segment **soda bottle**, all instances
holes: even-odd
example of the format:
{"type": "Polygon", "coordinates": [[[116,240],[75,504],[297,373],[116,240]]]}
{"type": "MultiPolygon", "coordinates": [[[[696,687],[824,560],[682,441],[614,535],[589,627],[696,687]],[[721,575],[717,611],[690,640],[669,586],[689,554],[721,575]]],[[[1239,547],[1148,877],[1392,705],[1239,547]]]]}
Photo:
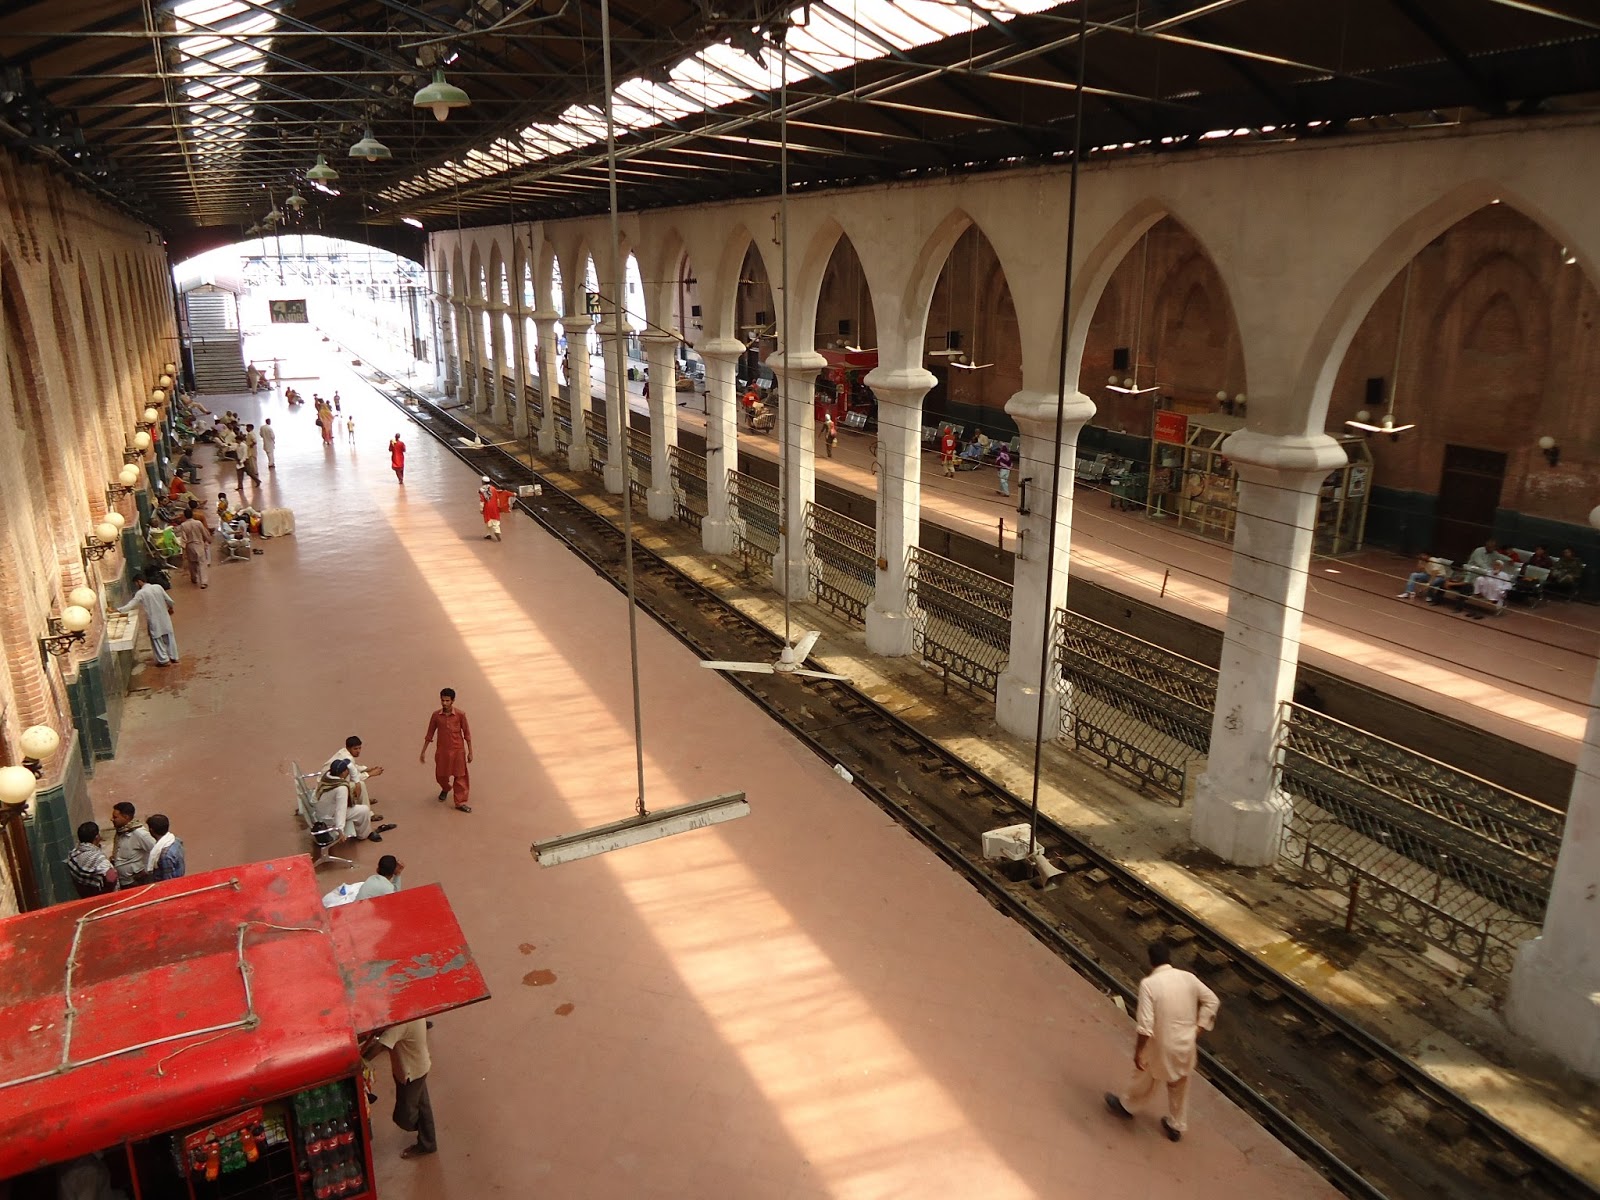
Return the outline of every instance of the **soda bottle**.
{"type": "Polygon", "coordinates": [[[328,1172],[324,1169],[318,1168],[313,1177],[313,1194],[316,1200],[328,1200],[333,1194],[328,1172]]]}
{"type": "Polygon", "coordinates": [[[338,1122],[337,1131],[337,1141],[340,1146],[345,1148],[352,1147],[354,1140],[354,1132],[348,1119],[342,1119],[338,1122]]]}

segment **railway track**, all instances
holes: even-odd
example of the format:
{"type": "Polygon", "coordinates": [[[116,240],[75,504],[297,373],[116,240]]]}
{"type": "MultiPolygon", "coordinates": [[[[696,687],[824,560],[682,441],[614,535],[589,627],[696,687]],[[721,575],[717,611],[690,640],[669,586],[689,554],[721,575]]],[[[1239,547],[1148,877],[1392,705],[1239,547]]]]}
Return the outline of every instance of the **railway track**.
{"type": "MultiPolygon", "coordinates": [[[[1199,972],[1223,999],[1225,1019],[1203,1045],[1201,1071],[1209,1080],[1350,1197],[1398,1200],[1501,1200],[1510,1194],[1537,1200],[1600,1200],[1600,1190],[1437,1082],[1404,1057],[1054,822],[1041,818],[1041,842],[1064,873],[1055,889],[1039,891],[978,854],[982,831],[1026,818],[1025,802],[849,685],[784,676],[739,677],[723,676],[829,762],[850,770],[856,786],[962,875],[995,906],[1025,926],[1100,990],[1131,1008],[1147,942],[1160,935],[1177,945],[1176,961],[1199,972]]],[[[463,446],[457,438],[474,431],[414,393],[415,410],[390,397],[464,462],[508,486],[539,480],[543,494],[518,501],[518,507],[620,589],[623,569],[623,533],[611,521],[499,448],[463,446]]],[[[774,658],[780,639],[718,595],[635,543],[635,588],[640,607],[704,659],[774,658]]]]}

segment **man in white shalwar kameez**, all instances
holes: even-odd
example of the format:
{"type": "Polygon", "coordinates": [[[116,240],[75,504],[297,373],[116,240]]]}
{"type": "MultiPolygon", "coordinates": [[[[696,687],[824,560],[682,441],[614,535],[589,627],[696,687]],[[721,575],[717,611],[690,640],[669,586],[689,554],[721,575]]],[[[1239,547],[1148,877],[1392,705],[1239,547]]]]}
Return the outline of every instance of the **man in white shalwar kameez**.
{"type": "Polygon", "coordinates": [[[118,608],[119,612],[126,613],[136,607],[142,611],[153,649],[156,664],[162,666],[179,662],[179,653],[175,638],[175,631],[170,615],[176,606],[166,589],[153,581],[145,580],[129,601],[118,608]]]}
{"type": "Polygon", "coordinates": [[[1187,1128],[1186,1113],[1188,1083],[1198,1060],[1197,1044],[1199,1031],[1212,1029],[1220,1007],[1218,996],[1192,973],[1170,966],[1170,947],[1160,940],[1147,949],[1152,971],[1140,984],[1136,1017],[1136,1036],[1133,1073],[1123,1093],[1106,1092],[1105,1103],[1114,1114],[1132,1119],[1134,1108],[1146,1100],[1158,1081],[1167,1085],[1168,1115],[1161,1120],[1164,1133],[1171,1141],[1178,1142],[1187,1128]]]}

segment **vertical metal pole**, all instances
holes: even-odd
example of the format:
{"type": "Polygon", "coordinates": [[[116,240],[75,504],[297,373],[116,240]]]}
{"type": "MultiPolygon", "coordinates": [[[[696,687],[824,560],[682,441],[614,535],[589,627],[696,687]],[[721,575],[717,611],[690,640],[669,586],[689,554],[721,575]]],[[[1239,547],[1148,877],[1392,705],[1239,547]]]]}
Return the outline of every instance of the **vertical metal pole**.
{"type": "MultiPolygon", "coordinates": [[[[1069,325],[1071,308],[1083,122],[1084,96],[1088,26],[1088,0],[1079,0],[1077,87],[1074,109],[1073,153],[1071,158],[1063,289],[1062,322],[1058,363],[1058,397],[1051,482],[1050,517],[1046,543],[1044,605],[1047,621],[1052,608],[1054,554],[1057,540],[1061,466],[1069,325]]],[[[1038,696],[1030,804],[1030,854],[1037,839],[1045,713],[1044,696],[1052,657],[1054,638],[1048,630],[1041,647],[1038,676],[1038,696]]]]}
{"type": "MultiPolygon", "coordinates": [[[[629,435],[631,428],[631,408],[627,403],[621,332],[623,281],[617,184],[617,168],[613,106],[613,76],[609,0],[600,0],[604,80],[604,117],[605,121],[613,300],[613,362],[608,370],[622,396],[622,452],[625,471],[630,470],[629,435]]],[[[646,816],[641,696],[633,551],[632,498],[631,481],[625,475],[623,494],[624,549],[637,792],[636,814],[646,816]]]]}

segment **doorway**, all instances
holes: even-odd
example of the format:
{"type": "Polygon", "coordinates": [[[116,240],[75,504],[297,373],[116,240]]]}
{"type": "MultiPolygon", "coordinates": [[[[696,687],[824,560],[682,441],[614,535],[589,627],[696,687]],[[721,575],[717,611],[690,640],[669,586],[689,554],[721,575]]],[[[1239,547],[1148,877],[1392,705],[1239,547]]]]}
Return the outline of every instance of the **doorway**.
{"type": "Polygon", "coordinates": [[[1434,552],[1459,561],[1484,542],[1492,531],[1495,513],[1499,505],[1507,458],[1505,453],[1447,444],[1438,492],[1434,535],[1434,552]]]}

